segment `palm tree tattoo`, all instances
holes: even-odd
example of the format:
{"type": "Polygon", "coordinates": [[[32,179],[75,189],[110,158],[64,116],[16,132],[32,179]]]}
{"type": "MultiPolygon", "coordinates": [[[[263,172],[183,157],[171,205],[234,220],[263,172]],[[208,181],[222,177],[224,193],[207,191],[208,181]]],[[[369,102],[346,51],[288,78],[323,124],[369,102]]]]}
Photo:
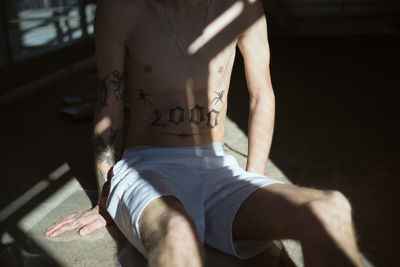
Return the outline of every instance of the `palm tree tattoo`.
{"type": "Polygon", "coordinates": [[[215,104],[217,104],[220,100],[223,104],[223,99],[224,91],[218,91],[220,92],[215,92],[215,93],[217,96],[213,98],[213,101],[212,99],[211,103],[212,105],[214,101],[216,101],[215,104]]]}
{"type": "Polygon", "coordinates": [[[144,104],[151,105],[151,102],[149,98],[148,97],[153,95],[149,93],[148,93],[144,90],[143,89],[139,89],[138,92],[139,95],[138,100],[144,101],[143,102],[144,104]]]}

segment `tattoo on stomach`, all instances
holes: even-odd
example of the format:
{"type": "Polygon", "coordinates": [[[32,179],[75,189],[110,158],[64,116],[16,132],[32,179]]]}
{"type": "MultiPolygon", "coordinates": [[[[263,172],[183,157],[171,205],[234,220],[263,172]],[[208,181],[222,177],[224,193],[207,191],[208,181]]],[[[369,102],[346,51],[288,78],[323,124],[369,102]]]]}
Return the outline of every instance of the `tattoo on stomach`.
{"type": "MultiPolygon", "coordinates": [[[[204,107],[197,104],[186,113],[184,108],[179,105],[170,109],[169,110],[169,117],[163,115],[161,111],[153,106],[150,100],[150,96],[152,96],[152,94],[143,89],[138,89],[138,96],[137,100],[141,101],[146,106],[153,108],[154,119],[151,124],[153,126],[165,127],[169,124],[173,124],[178,125],[187,120],[191,123],[198,125],[204,122],[208,127],[213,128],[218,125],[218,120],[220,112],[213,107],[209,112],[205,113],[204,107]],[[185,119],[185,113],[189,117],[185,119]],[[207,119],[204,118],[206,114],[207,119]]],[[[219,93],[215,93],[219,96],[211,100],[211,104],[216,104],[219,102],[223,103],[222,96],[223,98],[224,91],[220,91],[219,93]]]]}
{"type": "MultiPolygon", "coordinates": [[[[168,122],[163,121],[162,114],[160,110],[156,109],[153,110],[153,114],[155,115],[155,119],[151,122],[153,126],[167,126],[167,123],[178,125],[185,121],[185,108],[180,108],[182,107],[178,106],[169,110],[170,114],[168,122]]],[[[197,125],[205,121],[203,112],[204,108],[198,105],[194,106],[188,114],[190,119],[188,121],[197,125]]],[[[211,128],[217,127],[218,123],[218,117],[220,112],[214,109],[207,113],[207,120],[206,125],[211,128]]]]}

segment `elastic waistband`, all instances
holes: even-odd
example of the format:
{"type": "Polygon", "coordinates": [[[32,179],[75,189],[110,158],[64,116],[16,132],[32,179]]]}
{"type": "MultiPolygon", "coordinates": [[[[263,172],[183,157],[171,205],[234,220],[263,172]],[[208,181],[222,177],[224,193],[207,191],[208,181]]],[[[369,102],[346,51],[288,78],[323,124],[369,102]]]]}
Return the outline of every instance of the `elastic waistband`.
{"type": "Polygon", "coordinates": [[[212,143],[196,146],[186,146],[172,147],[150,146],[137,146],[130,148],[125,151],[124,156],[130,154],[134,153],[143,154],[178,154],[197,155],[201,156],[210,155],[224,155],[224,143],[214,142],[212,143]]]}

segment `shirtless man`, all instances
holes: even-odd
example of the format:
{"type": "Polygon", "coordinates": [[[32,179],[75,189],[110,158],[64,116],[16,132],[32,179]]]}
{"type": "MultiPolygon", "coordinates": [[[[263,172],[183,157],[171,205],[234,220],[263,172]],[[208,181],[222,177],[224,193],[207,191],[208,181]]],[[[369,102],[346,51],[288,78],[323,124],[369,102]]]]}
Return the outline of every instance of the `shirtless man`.
{"type": "Polygon", "coordinates": [[[108,213],[130,242],[149,259],[149,266],[201,266],[204,262],[202,243],[206,243],[220,250],[240,258],[246,258],[261,252],[272,240],[288,238],[301,240],[306,266],[362,266],[352,225],[350,204],[340,192],[324,191],[285,184],[263,176],[272,138],[274,119],[274,97],[269,74],[269,53],[266,22],[260,0],[103,0],[98,4],[95,23],[96,58],[100,89],[100,96],[94,124],[94,135],[97,176],[101,193],[98,205],[91,210],[77,213],[65,218],[48,228],[46,235],[54,237],[66,231],[79,228],[79,235],[86,235],[108,223],[108,213]],[[237,44],[243,56],[250,101],[248,162],[245,170],[240,168],[232,157],[224,154],[223,147],[228,90],[237,44]],[[130,106],[125,152],[121,160],[124,111],[124,98],[128,99],[130,106]]]}

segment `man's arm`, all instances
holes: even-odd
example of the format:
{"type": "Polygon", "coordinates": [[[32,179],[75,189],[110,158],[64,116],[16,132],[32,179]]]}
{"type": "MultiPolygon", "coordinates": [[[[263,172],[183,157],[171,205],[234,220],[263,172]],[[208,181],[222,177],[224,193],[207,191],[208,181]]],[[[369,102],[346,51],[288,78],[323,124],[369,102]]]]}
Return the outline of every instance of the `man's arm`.
{"type": "Polygon", "coordinates": [[[81,211],[62,219],[47,229],[46,235],[52,238],[65,232],[79,228],[79,235],[86,235],[99,228],[106,226],[106,222],[107,214],[104,209],[108,191],[104,190],[108,175],[112,167],[120,156],[122,143],[122,133],[124,110],[125,87],[124,84],[124,66],[126,42],[128,38],[128,32],[125,26],[126,24],[123,13],[124,7],[121,0],[103,0],[98,3],[96,11],[95,24],[96,63],[98,76],[99,88],[99,99],[94,120],[94,130],[95,166],[99,192],[99,203],[92,210],[81,211]]]}
{"type": "Polygon", "coordinates": [[[123,130],[125,90],[124,75],[124,63],[125,59],[126,45],[129,35],[126,26],[127,24],[121,12],[123,10],[122,1],[116,1],[104,0],[99,2],[96,11],[95,28],[96,61],[99,89],[99,96],[94,118],[94,132],[93,139],[95,162],[95,166],[99,195],[99,201],[104,202],[108,193],[106,188],[103,190],[111,169],[121,155],[123,130]]]}
{"type": "Polygon", "coordinates": [[[248,150],[247,171],[264,174],[266,164],[272,140],[274,124],[275,110],[275,99],[271,83],[269,66],[270,58],[266,21],[261,1],[257,0],[248,7],[245,21],[248,20],[251,25],[239,36],[238,45],[244,60],[247,86],[249,91],[250,99],[250,109],[248,127],[248,135],[249,141],[248,150]]]}

